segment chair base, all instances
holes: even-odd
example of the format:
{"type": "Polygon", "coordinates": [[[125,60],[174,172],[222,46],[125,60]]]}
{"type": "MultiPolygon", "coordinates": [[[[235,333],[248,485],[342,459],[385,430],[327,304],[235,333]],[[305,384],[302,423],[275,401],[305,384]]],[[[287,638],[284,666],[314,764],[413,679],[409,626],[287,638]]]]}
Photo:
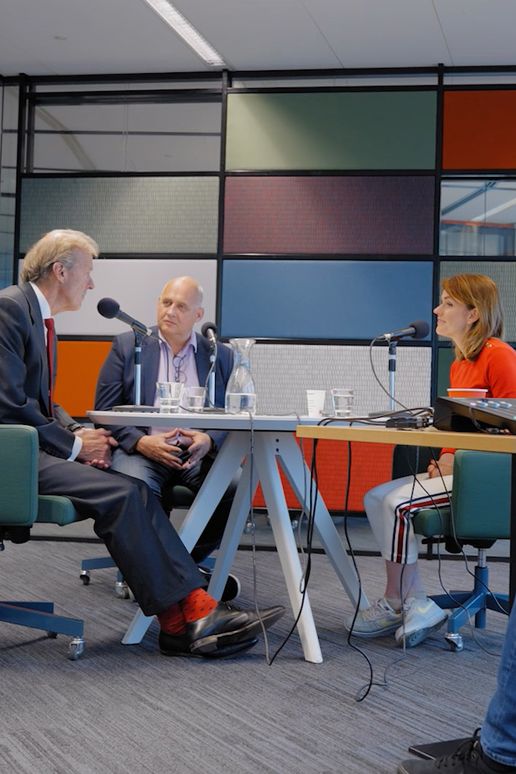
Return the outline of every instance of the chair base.
{"type": "Polygon", "coordinates": [[[474,571],[474,587],[470,592],[460,591],[450,591],[449,594],[433,595],[432,600],[443,609],[449,609],[454,610],[448,618],[446,638],[453,650],[462,650],[462,643],[459,630],[469,622],[473,615],[475,619],[475,628],[482,629],[486,628],[487,609],[508,615],[510,611],[509,595],[490,592],[488,583],[489,577],[487,566],[476,565],[474,571]]]}
{"type": "MultiPolygon", "coordinates": [[[[84,585],[89,585],[90,581],[90,570],[110,568],[116,568],[116,565],[111,556],[105,557],[97,557],[90,559],[83,560],[81,563],[80,579],[84,585]]],[[[131,595],[130,589],[124,580],[121,572],[117,569],[117,577],[115,583],[115,593],[117,597],[124,599],[129,599],[131,595]]]]}
{"type": "Polygon", "coordinates": [[[84,650],[84,622],[80,619],[71,618],[54,614],[54,606],[53,602],[33,601],[0,601],[0,621],[26,627],[46,631],[51,638],[63,633],[74,638],[69,645],[69,659],[76,660],[84,650]]]}

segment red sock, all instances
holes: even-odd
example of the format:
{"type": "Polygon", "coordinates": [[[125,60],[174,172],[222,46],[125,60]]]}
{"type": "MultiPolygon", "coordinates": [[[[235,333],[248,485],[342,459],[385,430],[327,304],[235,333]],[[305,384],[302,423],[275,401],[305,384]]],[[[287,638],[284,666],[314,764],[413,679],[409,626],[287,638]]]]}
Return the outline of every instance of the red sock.
{"type": "Polygon", "coordinates": [[[181,609],[186,623],[195,621],[211,613],[217,606],[219,602],[212,597],[202,588],[197,588],[190,592],[184,600],[179,603],[181,609]]]}
{"type": "Polygon", "coordinates": [[[175,635],[179,635],[186,632],[185,618],[182,611],[179,603],[175,603],[169,607],[166,611],[157,615],[160,624],[161,630],[168,634],[175,635]]]}

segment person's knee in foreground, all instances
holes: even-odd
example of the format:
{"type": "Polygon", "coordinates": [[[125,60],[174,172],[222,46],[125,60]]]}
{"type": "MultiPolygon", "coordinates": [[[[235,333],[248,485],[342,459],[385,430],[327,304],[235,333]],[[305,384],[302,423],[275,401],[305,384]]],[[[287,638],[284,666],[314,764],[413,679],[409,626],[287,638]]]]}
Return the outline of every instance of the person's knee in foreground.
{"type": "Polygon", "coordinates": [[[402,762],[397,769],[398,774],[436,774],[441,771],[450,774],[492,774],[516,771],[516,605],[513,604],[508,623],[502,655],[498,671],[496,690],[489,704],[482,728],[450,755],[433,760],[409,759],[402,762]]]}
{"type": "MultiPolygon", "coordinates": [[[[212,344],[193,330],[204,315],[202,286],[191,276],[182,276],[169,280],[164,286],[157,301],[156,322],[151,334],[141,342],[141,402],[146,405],[160,405],[156,382],[167,381],[183,382],[185,394],[189,389],[205,385],[212,363],[212,344]]],[[[107,427],[119,444],[113,453],[112,468],[145,481],[162,501],[165,509],[170,505],[167,493],[173,492],[176,485],[183,485],[196,494],[208,474],[227,433],[165,427],[160,428],[125,426],[107,427]]],[[[99,373],[94,406],[98,410],[111,410],[113,406],[131,404],[134,398],[134,334],[127,332],[115,337],[110,351],[99,373]]],[[[220,544],[236,488],[236,482],[232,482],[192,551],[192,557],[207,580],[211,576],[202,563],[220,544]]],[[[226,387],[233,365],[232,349],[219,342],[214,370],[214,405],[223,408],[226,387]]],[[[230,575],[222,596],[224,600],[235,599],[241,586],[235,577],[230,575]]]]}
{"type": "Polygon", "coordinates": [[[0,290],[0,423],[35,426],[39,436],[39,489],[41,493],[68,496],[80,515],[93,517],[95,532],[105,543],[146,615],[157,615],[161,628],[159,637],[160,649],[166,655],[219,657],[228,656],[254,646],[258,633],[282,616],[284,609],[278,605],[258,613],[232,609],[220,604],[204,590],[205,582],[154,494],[145,483],[110,471],[111,453],[117,442],[106,429],[87,429],[78,424],[52,397],[55,374],[55,341],[53,316],[61,312],[79,310],[87,290],[94,288],[91,274],[98,247],[90,237],[73,230],[55,230],[42,237],[25,255],[21,284],[0,290]]]}
{"type": "MultiPolygon", "coordinates": [[[[428,597],[418,569],[418,542],[413,530],[412,517],[420,508],[442,507],[448,504],[453,483],[453,449],[443,449],[438,461],[431,462],[426,473],[407,477],[382,484],[367,493],[364,503],[368,519],[385,561],[387,579],[383,597],[347,620],[346,625],[355,635],[363,638],[384,636],[393,634],[398,645],[409,647],[417,645],[446,621],[447,613],[428,597]]],[[[434,310],[437,319],[436,333],[452,340],[455,348],[455,359],[450,368],[450,383],[453,388],[486,388],[488,397],[516,398],[516,352],[499,338],[503,335],[503,315],[496,285],[488,276],[474,274],[462,274],[445,279],[442,284],[441,302],[434,310]]]]}

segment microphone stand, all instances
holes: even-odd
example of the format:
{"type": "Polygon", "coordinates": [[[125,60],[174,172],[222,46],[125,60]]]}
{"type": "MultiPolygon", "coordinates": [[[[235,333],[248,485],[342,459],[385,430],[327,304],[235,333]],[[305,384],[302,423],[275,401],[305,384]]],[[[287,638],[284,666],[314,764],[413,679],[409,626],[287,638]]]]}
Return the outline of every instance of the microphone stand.
{"type": "Polygon", "coordinates": [[[388,360],[389,382],[389,405],[390,411],[396,411],[395,394],[396,368],[397,348],[398,341],[394,339],[389,339],[388,360]]]}
{"type": "Polygon", "coordinates": [[[135,330],[133,328],[135,342],[134,349],[134,405],[141,406],[141,356],[143,335],[135,330]]]}
{"type": "Polygon", "coordinates": [[[215,407],[215,366],[217,355],[218,346],[215,338],[212,344],[211,352],[209,360],[210,360],[210,368],[208,376],[208,405],[211,409],[215,407]]]}

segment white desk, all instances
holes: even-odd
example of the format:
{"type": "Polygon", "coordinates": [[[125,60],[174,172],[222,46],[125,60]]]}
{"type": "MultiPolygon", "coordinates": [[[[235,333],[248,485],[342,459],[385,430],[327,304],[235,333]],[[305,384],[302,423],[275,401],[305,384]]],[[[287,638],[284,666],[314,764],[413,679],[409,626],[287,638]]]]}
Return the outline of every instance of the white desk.
{"type": "MultiPolygon", "coordinates": [[[[278,468],[279,462],[300,503],[305,503],[310,491],[310,472],[303,459],[293,433],[299,424],[317,424],[317,419],[293,416],[255,416],[251,421],[249,416],[208,413],[183,413],[168,415],[153,413],[90,411],[89,416],[93,422],[105,425],[127,425],[163,427],[193,427],[228,431],[228,436],[186,517],[179,533],[188,551],[192,549],[243,460],[243,471],[234,499],[209,588],[210,593],[219,599],[235,555],[257,485],[261,485],[294,616],[298,613],[302,597],[300,591],[302,570],[278,468]]],[[[321,496],[319,494],[314,519],[315,527],[325,551],[351,601],[356,604],[359,594],[358,578],[321,496]]],[[[305,660],[316,663],[323,660],[307,593],[298,625],[305,660]]],[[[152,620],[138,610],[122,642],[127,645],[140,642],[152,620]]],[[[360,607],[367,606],[367,600],[362,592],[360,607]]]]}

